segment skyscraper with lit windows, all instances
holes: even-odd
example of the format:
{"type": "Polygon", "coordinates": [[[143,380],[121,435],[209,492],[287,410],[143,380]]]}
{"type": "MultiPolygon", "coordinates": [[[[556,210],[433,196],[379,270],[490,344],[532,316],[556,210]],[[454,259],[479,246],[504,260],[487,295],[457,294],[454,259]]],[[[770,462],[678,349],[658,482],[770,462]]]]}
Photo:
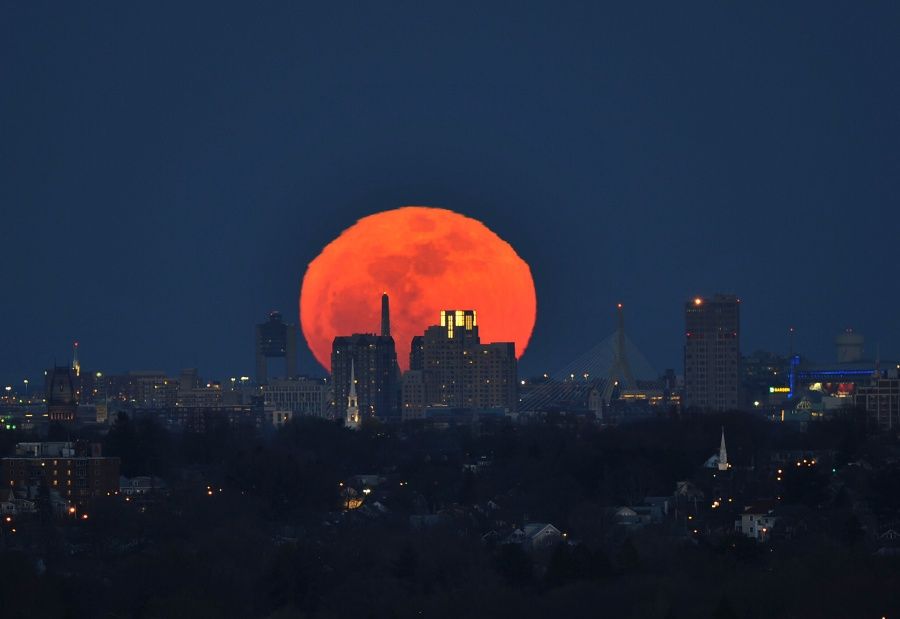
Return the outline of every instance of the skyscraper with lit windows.
{"type": "Polygon", "coordinates": [[[333,397],[333,406],[336,413],[341,416],[348,405],[351,383],[355,386],[355,400],[360,419],[375,417],[385,421],[400,420],[400,375],[394,340],[390,333],[389,297],[385,293],[382,297],[381,334],[359,333],[347,336],[338,336],[333,340],[331,360],[333,397]]]}
{"type": "Polygon", "coordinates": [[[717,294],[712,297],[697,297],[685,303],[684,389],[684,404],[687,409],[693,408],[711,411],[735,410],[739,407],[740,367],[740,300],[732,295],[717,294]]]}
{"type": "Polygon", "coordinates": [[[421,371],[426,405],[442,405],[461,408],[503,408],[510,412],[515,411],[517,400],[516,380],[517,366],[514,342],[481,344],[478,330],[477,316],[475,310],[442,310],[439,324],[429,327],[423,335],[413,338],[410,355],[410,368],[414,371],[421,371]]]}

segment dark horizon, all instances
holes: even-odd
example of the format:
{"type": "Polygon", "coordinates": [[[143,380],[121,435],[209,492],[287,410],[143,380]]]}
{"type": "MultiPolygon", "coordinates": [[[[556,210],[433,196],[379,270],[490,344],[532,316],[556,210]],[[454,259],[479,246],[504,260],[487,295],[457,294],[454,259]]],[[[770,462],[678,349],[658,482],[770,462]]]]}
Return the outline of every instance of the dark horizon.
{"type": "MultiPolygon", "coordinates": [[[[795,350],[822,362],[834,359],[832,338],[849,326],[866,337],[867,356],[900,357],[900,332],[893,328],[900,291],[882,282],[893,261],[898,216],[900,119],[898,4],[865,6],[705,7],[696,11],[660,3],[652,10],[573,3],[552,6],[423,8],[415,4],[350,10],[288,6],[251,11],[227,2],[212,13],[196,6],[5,4],[0,25],[0,73],[0,202],[3,214],[0,382],[16,385],[69,358],[71,341],[81,341],[84,367],[109,372],[196,367],[208,378],[253,373],[253,327],[273,308],[296,324],[299,284],[307,265],[326,244],[363,215],[411,204],[441,206],[478,219],[510,243],[532,268],[538,294],[537,325],[519,371],[526,376],[558,368],[615,331],[615,303],[624,302],[628,334],[658,370],[682,370],[683,302],[697,294],[734,293],[742,298],[742,351],[788,352],[788,327],[796,327],[795,350]]],[[[324,374],[302,343],[298,371],[324,374]]]]}

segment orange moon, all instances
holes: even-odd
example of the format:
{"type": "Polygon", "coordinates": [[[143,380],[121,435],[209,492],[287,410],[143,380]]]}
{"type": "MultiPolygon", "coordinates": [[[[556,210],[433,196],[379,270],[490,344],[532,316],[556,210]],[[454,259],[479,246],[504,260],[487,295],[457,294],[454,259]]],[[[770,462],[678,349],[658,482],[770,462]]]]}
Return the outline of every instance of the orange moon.
{"type": "Polygon", "coordinates": [[[515,342],[517,356],[521,356],[528,344],[536,319],[536,295],[530,268],[509,244],[479,221],[442,208],[408,206],[363,217],[325,247],[309,265],[303,279],[299,303],[300,320],[306,341],[319,363],[330,371],[332,342],[335,336],[380,332],[381,293],[386,292],[390,296],[391,333],[394,338],[400,367],[408,370],[411,339],[439,321],[440,309],[475,309],[481,342],[515,342]]]}

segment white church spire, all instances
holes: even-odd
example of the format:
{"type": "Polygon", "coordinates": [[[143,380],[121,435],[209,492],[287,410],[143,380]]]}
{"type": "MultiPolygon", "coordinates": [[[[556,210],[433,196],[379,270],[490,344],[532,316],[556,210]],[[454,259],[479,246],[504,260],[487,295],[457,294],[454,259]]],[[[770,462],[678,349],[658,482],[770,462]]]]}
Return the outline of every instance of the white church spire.
{"type": "Polygon", "coordinates": [[[357,394],[355,384],[355,369],[354,362],[351,358],[351,372],[348,399],[345,417],[345,427],[352,429],[359,429],[360,419],[357,394]]]}
{"type": "Polygon", "coordinates": [[[724,427],[723,425],[722,430],[720,446],[718,464],[718,470],[723,471],[728,470],[729,466],[727,458],[727,454],[724,431],[724,427]]]}

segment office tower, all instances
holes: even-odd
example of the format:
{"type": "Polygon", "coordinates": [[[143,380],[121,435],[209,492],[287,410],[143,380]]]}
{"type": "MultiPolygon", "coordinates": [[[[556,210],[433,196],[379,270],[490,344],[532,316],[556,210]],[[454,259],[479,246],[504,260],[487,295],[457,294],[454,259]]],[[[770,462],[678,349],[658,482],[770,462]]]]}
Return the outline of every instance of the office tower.
{"type": "Polygon", "coordinates": [[[359,410],[362,417],[374,416],[384,420],[398,419],[400,413],[399,398],[399,373],[393,337],[384,337],[372,334],[355,334],[348,336],[339,336],[334,339],[332,349],[332,382],[334,393],[334,407],[337,414],[342,415],[348,402],[351,374],[354,374],[359,410]]]}
{"type": "Polygon", "coordinates": [[[411,371],[416,370],[423,370],[424,366],[424,336],[418,335],[413,337],[411,341],[410,358],[410,363],[409,368],[411,371]]]}
{"type": "Polygon", "coordinates": [[[73,423],[76,418],[78,404],[74,382],[71,369],[66,366],[56,366],[47,374],[47,386],[46,397],[48,417],[50,421],[73,423]]]}
{"type": "Polygon", "coordinates": [[[402,420],[405,421],[423,418],[425,409],[428,404],[426,400],[424,374],[423,370],[419,369],[411,369],[403,374],[401,381],[402,420]]]}
{"type": "MultiPolygon", "coordinates": [[[[421,371],[426,405],[442,405],[460,408],[503,408],[511,412],[515,410],[517,401],[516,382],[517,367],[514,343],[498,343],[482,344],[479,337],[476,312],[472,310],[443,310],[440,315],[440,324],[429,327],[421,337],[413,338],[411,350],[411,369],[421,371]]],[[[419,403],[410,400],[408,409],[418,409],[419,403]]],[[[412,387],[408,392],[410,396],[418,392],[412,387]]]]}
{"type": "Polygon", "coordinates": [[[685,408],[694,408],[712,411],[735,410],[739,405],[740,326],[739,315],[739,300],[735,296],[718,294],[710,298],[698,297],[685,303],[686,332],[684,354],[685,394],[684,402],[685,408]]]}
{"type": "Polygon", "coordinates": [[[256,325],[256,375],[258,384],[265,384],[268,379],[268,359],[273,358],[285,358],[285,378],[296,376],[296,329],[294,325],[284,323],[280,312],[274,311],[269,314],[267,322],[256,325]]]}
{"type": "Polygon", "coordinates": [[[373,416],[385,420],[398,420],[400,416],[400,376],[394,341],[390,334],[389,300],[386,292],[382,296],[381,319],[381,336],[368,333],[334,337],[332,348],[332,366],[333,404],[336,414],[343,417],[345,413],[352,383],[355,390],[356,402],[360,419],[373,416]]]}

